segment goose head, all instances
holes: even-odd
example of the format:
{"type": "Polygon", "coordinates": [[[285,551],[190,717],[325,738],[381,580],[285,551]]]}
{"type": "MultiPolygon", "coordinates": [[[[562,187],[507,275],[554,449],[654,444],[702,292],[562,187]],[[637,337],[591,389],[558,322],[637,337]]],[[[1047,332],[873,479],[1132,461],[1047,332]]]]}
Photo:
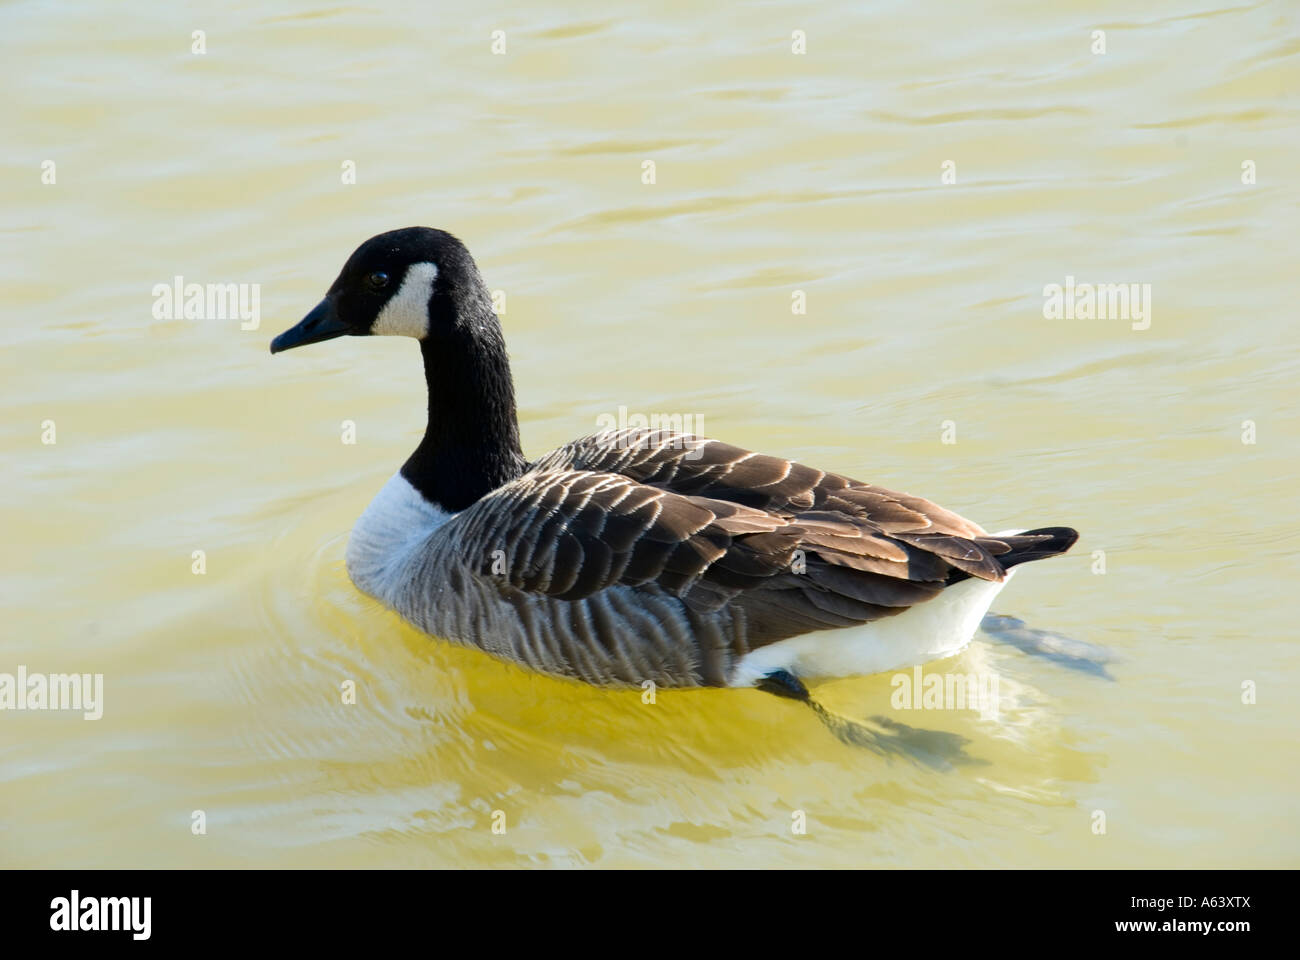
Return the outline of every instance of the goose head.
{"type": "Polygon", "coordinates": [[[423,440],[401,468],[402,477],[428,502],[448,512],[457,512],[494,489],[522,474],[526,464],[520,445],[513,386],[503,334],[488,291],[469,252],[461,242],[447,232],[425,227],[412,227],[383,233],[364,242],[348,259],[323,300],[295,326],[276,337],[269,347],[274,353],[343,336],[407,336],[419,341],[428,395],[428,419],[423,440]]]}
{"type": "Polygon", "coordinates": [[[465,326],[496,325],[490,295],[467,248],[450,233],[426,227],[410,227],[380,234],[364,242],[350,256],[322,301],[293,327],[276,337],[269,348],[274,353],[343,336],[409,336],[423,343],[466,331],[465,326]]]}

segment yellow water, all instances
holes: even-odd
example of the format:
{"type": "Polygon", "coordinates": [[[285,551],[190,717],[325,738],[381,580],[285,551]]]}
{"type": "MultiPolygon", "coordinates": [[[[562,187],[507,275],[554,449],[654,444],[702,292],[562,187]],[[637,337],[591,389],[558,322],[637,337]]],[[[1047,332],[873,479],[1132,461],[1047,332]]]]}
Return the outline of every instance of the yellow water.
{"type": "Polygon", "coordinates": [[[852,4],[552,4],[546,9],[482,1],[465,10],[392,0],[383,4],[10,2],[0,7],[3,361],[3,606],[0,671],[103,672],[104,718],[43,711],[0,713],[0,864],[11,866],[455,865],[744,866],[1296,866],[1296,483],[1297,105],[1300,35],[1294,3],[852,4]],[[927,669],[998,677],[1000,714],[891,711],[889,676],[843,679],[815,689],[836,710],[962,733],[976,762],[942,771],[841,745],[802,706],[754,691],[609,692],[539,676],[418,634],[349,585],[341,554],[351,522],[416,443],[425,416],[417,351],[408,340],[342,340],[271,358],[266,343],[317,302],[349,251],[369,234],[414,223],[448,228],[466,241],[505,307],[527,452],[538,456],[619,409],[698,413],[707,434],[928,496],[993,528],[1070,523],[1083,537],[1070,556],[1025,568],[994,608],[1113,652],[1112,681],[980,636],[966,652],[927,669]],[[237,320],[155,320],[151,288],[174,278],[261,284],[261,329],[243,332],[237,320]],[[1043,286],[1065,279],[1152,284],[1151,328],[1119,320],[1044,320],[1043,286]],[[806,292],[807,315],[791,315],[792,291],[806,292]]]}

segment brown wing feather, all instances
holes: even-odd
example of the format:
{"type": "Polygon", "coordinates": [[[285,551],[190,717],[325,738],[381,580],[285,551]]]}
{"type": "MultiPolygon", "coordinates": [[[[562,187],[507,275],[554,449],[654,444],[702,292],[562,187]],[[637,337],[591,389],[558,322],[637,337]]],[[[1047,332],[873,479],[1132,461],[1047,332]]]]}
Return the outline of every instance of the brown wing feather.
{"type": "Polygon", "coordinates": [[[770,512],[788,514],[817,510],[862,517],[871,520],[887,532],[936,532],[971,538],[986,534],[978,525],[927,500],[810,467],[791,460],[752,452],[723,442],[673,432],[630,429],[591,435],[560,448],[538,463],[538,467],[581,469],[623,474],[647,485],[687,494],[734,502],[770,512]]]}
{"type": "Polygon", "coordinates": [[[514,588],[567,599],[578,599],[615,584],[639,586],[651,583],[675,595],[685,597],[702,581],[711,593],[735,594],[788,569],[798,544],[798,528],[785,519],[731,503],[689,497],[645,485],[619,474],[566,470],[533,471],[478,502],[462,515],[466,521],[460,540],[465,549],[480,553],[480,574],[500,576],[514,588]]]}
{"type": "Polygon", "coordinates": [[[1025,558],[1057,552],[1063,540],[1032,534],[1014,538],[991,538],[977,525],[926,500],[723,443],[664,431],[628,431],[594,435],[561,448],[534,464],[529,472],[466,510],[466,548],[483,550],[483,573],[495,573],[512,588],[573,601],[615,585],[645,587],[678,596],[697,614],[727,606],[745,622],[746,644],[754,646],[817,629],[852,625],[896,614],[941,592],[950,582],[970,576],[999,581],[1006,575],[1000,557],[1019,550],[1025,558]],[[505,550],[504,577],[489,558],[491,549],[505,550]]]}
{"type": "Polygon", "coordinates": [[[994,558],[1003,549],[978,525],[927,500],[810,467],[791,460],[754,453],[726,443],[673,432],[630,429],[593,435],[560,448],[538,465],[615,472],[647,485],[691,496],[736,503],[807,525],[810,538],[807,542],[829,563],[910,579],[940,579],[949,566],[983,579],[1000,580],[1004,571],[994,558]],[[938,564],[923,555],[940,558],[938,564]]]}

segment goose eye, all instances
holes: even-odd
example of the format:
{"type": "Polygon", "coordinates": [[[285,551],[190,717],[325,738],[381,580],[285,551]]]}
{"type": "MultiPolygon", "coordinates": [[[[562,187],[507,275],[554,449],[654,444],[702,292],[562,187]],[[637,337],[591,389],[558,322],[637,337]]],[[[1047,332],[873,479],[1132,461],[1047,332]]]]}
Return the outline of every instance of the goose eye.
{"type": "Polygon", "coordinates": [[[368,284],[374,289],[378,290],[383,288],[389,283],[389,275],[383,272],[374,272],[368,275],[367,280],[368,284]]]}

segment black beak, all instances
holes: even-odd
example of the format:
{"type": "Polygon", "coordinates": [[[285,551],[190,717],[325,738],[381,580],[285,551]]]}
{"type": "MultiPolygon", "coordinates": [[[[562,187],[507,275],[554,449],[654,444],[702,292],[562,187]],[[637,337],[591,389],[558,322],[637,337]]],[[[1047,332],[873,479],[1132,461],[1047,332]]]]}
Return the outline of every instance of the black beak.
{"type": "Polygon", "coordinates": [[[332,339],[350,333],[350,329],[341,321],[331,298],[326,297],[298,324],[274,338],[270,345],[270,352],[273,354],[296,347],[332,339]]]}

